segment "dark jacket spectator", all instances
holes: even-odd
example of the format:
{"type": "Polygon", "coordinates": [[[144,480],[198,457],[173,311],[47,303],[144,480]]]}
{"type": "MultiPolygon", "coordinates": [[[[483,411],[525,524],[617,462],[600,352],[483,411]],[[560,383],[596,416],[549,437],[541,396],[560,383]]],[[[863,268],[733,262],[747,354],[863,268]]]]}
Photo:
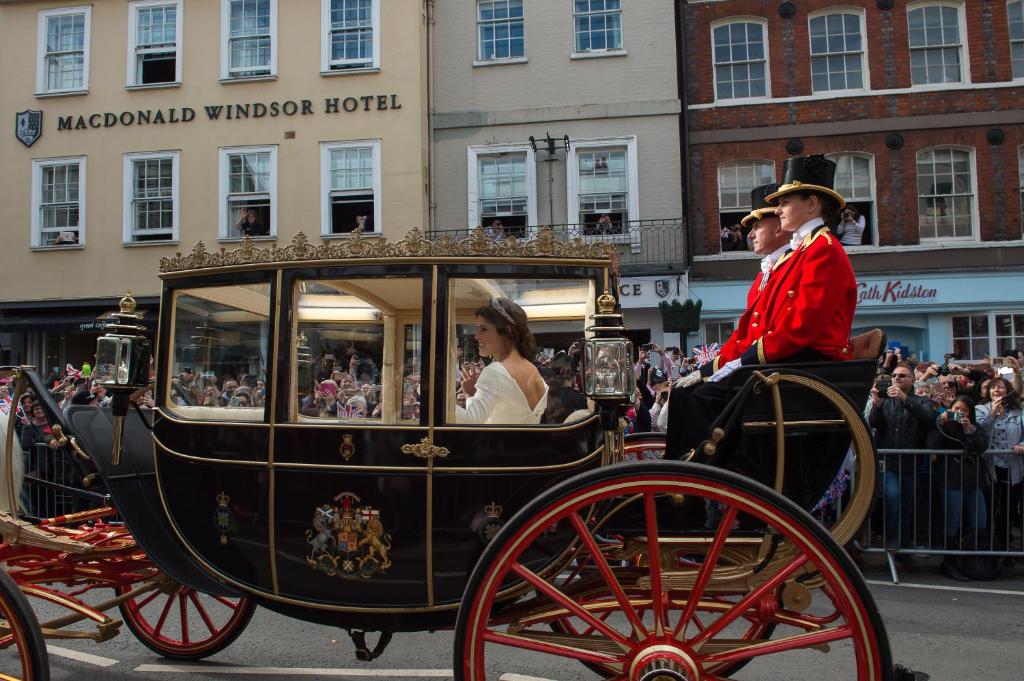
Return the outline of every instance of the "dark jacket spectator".
{"type": "MultiPolygon", "coordinates": [[[[925,447],[927,434],[933,427],[935,413],[930,400],[913,394],[914,372],[908,367],[900,363],[895,369],[892,376],[892,384],[882,396],[877,387],[872,389],[872,407],[868,416],[868,423],[875,431],[876,443],[879,449],[920,449],[925,447]]],[[[914,468],[915,458],[911,456],[900,456],[898,464],[900,472],[912,472],[914,468]]]]}
{"type": "Polygon", "coordinates": [[[47,420],[45,414],[45,410],[41,404],[35,403],[31,408],[29,423],[23,427],[20,442],[23,450],[27,452],[37,444],[45,444],[49,445],[54,439],[50,425],[47,420]]]}
{"type": "Polygon", "coordinates": [[[974,402],[962,397],[956,401],[964,404],[967,414],[956,420],[951,415],[960,413],[954,410],[949,410],[940,415],[937,421],[937,427],[928,434],[926,447],[930,449],[959,450],[959,454],[937,455],[935,463],[935,479],[948,488],[956,489],[977,487],[980,482],[979,478],[986,475],[986,465],[981,456],[989,447],[989,437],[983,429],[977,426],[974,402]]]}

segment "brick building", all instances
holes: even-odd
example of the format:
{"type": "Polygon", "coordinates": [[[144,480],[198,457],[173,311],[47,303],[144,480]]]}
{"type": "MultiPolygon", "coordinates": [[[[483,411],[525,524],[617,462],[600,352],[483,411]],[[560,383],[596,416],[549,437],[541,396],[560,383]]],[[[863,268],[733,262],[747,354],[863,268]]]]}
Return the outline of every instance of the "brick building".
{"type": "Polygon", "coordinates": [[[971,358],[1024,345],[1022,208],[1024,159],[1024,3],[1020,0],[825,1],[689,0],[683,30],[690,185],[688,215],[692,245],[691,293],[704,299],[704,340],[712,341],[729,332],[756,269],[755,257],[721,236],[746,213],[752,186],[781,179],[784,160],[792,154],[824,153],[838,162],[837,187],[864,219],[864,236],[847,247],[862,289],[855,329],[882,326],[892,339],[923,356],[938,357],[953,348],[971,358]]]}

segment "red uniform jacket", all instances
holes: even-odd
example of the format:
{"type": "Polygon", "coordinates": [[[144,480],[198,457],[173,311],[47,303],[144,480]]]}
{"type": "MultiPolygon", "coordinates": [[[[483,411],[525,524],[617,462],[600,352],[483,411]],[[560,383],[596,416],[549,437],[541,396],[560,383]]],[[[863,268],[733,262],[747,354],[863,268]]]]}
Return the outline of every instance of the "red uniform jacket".
{"type": "MultiPolygon", "coordinates": [[[[796,250],[779,259],[764,290],[757,295],[737,324],[736,330],[722,348],[720,355],[708,368],[712,373],[729,361],[740,358],[743,365],[772,363],[786,359],[807,348],[813,349],[832,359],[841,360],[852,358],[849,338],[856,306],[856,281],[848,257],[837,238],[824,226],[811,232],[796,250]]],[[[754,288],[760,283],[760,275],[754,282],[754,288]]]]}

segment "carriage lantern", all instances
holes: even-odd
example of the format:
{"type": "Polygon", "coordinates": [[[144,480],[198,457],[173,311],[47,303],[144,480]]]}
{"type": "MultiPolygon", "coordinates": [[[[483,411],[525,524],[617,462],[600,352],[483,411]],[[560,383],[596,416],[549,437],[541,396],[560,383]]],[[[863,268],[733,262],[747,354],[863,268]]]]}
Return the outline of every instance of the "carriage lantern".
{"type": "Polygon", "coordinates": [[[136,311],[136,302],[130,291],[120,300],[119,311],[111,314],[116,321],[107,325],[107,333],[98,339],[94,376],[112,395],[112,409],[114,421],[113,458],[115,465],[120,461],[124,417],[128,411],[130,395],[149,384],[150,356],[150,344],[143,334],[144,328],[138,323],[141,317],[136,311]]]}
{"type": "Polygon", "coordinates": [[[615,313],[615,298],[606,290],[598,299],[598,313],[593,316],[595,324],[587,329],[594,332],[594,336],[586,341],[584,349],[585,377],[585,392],[591,399],[621,402],[629,399],[635,388],[636,379],[632,361],[633,353],[632,342],[621,336],[624,330],[621,313],[615,313]]]}

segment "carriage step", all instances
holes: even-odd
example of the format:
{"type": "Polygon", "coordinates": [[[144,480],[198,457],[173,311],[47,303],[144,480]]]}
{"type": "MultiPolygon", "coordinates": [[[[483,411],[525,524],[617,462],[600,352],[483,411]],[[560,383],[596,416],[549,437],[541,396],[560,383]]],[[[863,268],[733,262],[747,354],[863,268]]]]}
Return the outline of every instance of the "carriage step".
{"type": "Polygon", "coordinates": [[[894,677],[895,681],[928,681],[929,675],[923,672],[916,672],[900,664],[896,664],[894,668],[894,677]]]}
{"type": "Polygon", "coordinates": [[[356,648],[355,652],[357,660],[364,662],[369,662],[382,655],[384,651],[392,639],[392,632],[388,631],[381,631],[377,644],[371,649],[367,646],[366,635],[369,632],[358,630],[346,630],[356,648]]]}

